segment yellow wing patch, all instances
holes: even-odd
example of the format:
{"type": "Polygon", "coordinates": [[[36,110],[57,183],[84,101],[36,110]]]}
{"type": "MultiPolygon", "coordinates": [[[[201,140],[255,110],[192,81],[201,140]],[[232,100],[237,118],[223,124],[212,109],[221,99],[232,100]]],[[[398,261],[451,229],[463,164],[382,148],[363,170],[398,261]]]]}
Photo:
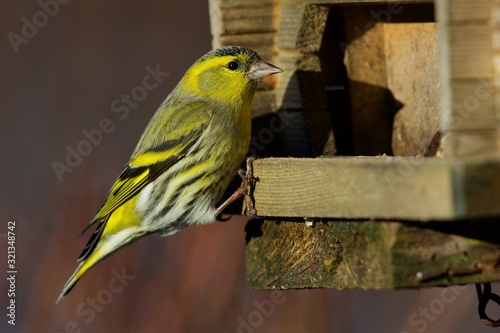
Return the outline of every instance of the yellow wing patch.
{"type": "Polygon", "coordinates": [[[160,108],[159,113],[167,112],[170,121],[165,123],[165,127],[160,127],[155,123],[147,128],[129,162],[112,187],[105,202],[88,227],[93,224],[107,217],[117,209],[140,192],[144,187],[156,179],[173,165],[183,158],[198,141],[210,124],[210,117],[206,103],[202,102],[190,103],[190,108],[177,108],[173,106],[169,108],[160,108]],[[193,108],[205,110],[202,116],[195,112],[191,112],[193,108]],[[187,124],[186,126],[176,126],[174,125],[187,124]],[[156,145],[150,144],[157,141],[156,145]]]}
{"type": "Polygon", "coordinates": [[[147,165],[151,165],[159,161],[167,159],[172,156],[171,151],[149,151],[151,152],[146,152],[141,154],[134,158],[128,163],[132,167],[139,167],[147,165]]]}
{"type": "MultiPolygon", "coordinates": [[[[148,178],[150,172],[150,168],[142,168],[143,171],[132,177],[122,178],[120,177],[115,183],[111,189],[107,199],[105,203],[96,216],[95,215],[94,221],[102,218],[113,212],[117,208],[122,205],[141,190],[149,183],[148,178]]],[[[132,171],[128,166],[122,174],[132,171]]]]}

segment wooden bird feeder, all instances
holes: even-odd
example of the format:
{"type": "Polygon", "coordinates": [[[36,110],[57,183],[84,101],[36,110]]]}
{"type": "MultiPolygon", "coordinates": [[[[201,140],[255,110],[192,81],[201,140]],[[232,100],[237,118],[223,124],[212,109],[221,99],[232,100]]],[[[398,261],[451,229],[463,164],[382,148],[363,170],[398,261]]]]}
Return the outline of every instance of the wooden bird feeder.
{"type": "Polygon", "coordinates": [[[247,227],[247,283],[253,289],[336,288],[387,289],[500,281],[500,143],[499,138],[500,101],[498,93],[500,82],[500,56],[499,3],[487,0],[385,1],[357,0],[250,0],[210,0],[210,9],[214,46],[241,45],[255,49],[264,59],[282,68],[284,72],[261,84],[254,101],[254,122],[250,153],[259,157],[254,163],[254,176],[258,179],[253,192],[257,214],[264,219],[251,221],[247,227]]]}

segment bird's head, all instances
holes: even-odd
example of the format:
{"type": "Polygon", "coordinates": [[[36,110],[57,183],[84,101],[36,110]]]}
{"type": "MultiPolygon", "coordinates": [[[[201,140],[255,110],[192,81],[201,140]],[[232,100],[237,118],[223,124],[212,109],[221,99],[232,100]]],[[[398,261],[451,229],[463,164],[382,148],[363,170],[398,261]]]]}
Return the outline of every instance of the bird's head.
{"type": "Polygon", "coordinates": [[[187,71],[180,84],[183,90],[199,95],[206,98],[212,98],[222,102],[230,102],[235,99],[252,99],[258,80],[265,77],[283,71],[279,68],[266,62],[262,61],[256,52],[248,48],[236,46],[227,46],[210,51],[193,64],[193,66],[187,71]]]}

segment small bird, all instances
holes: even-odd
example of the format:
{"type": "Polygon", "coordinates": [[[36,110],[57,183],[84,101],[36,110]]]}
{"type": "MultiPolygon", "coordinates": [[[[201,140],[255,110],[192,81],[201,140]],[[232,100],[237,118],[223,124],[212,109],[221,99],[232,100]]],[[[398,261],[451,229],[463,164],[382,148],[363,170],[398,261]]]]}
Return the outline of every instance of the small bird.
{"type": "Polygon", "coordinates": [[[258,80],[267,76],[282,72],[280,68],[265,62],[251,49],[238,46],[227,46],[210,51],[194,63],[155,113],[141,137],[130,159],[112,187],[103,205],[82,233],[93,225],[98,225],[78,259],[81,263],[65,285],[57,301],[61,300],[90,268],[117,250],[143,236],[154,233],[164,236],[172,234],[187,226],[197,222],[202,224],[214,222],[220,212],[216,206],[245,157],[249,147],[251,131],[251,102],[255,93],[258,80]]]}

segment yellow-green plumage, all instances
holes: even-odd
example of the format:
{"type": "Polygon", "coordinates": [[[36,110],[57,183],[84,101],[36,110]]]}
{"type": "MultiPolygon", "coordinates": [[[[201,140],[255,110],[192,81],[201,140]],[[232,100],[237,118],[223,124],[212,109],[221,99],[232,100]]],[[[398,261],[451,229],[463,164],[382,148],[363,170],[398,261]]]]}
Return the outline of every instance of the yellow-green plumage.
{"type": "Polygon", "coordinates": [[[104,204],[89,225],[97,224],[96,229],[79,258],[81,264],[67,282],[58,300],[68,293],[85,272],[102,259],[138,238],[150,233],[171,234],[193,223],[210,223],[215,221],[215,206],[246,155],[250,141],[251,119],[250,105],[255,92],[257,79],[282,71],[276,67],[262,61],[254,51],[241,47],[225,47],[208,52],[189,69],[176,87],[158,109],[148,125],[124,170],[113,185],[104,204]]]}

